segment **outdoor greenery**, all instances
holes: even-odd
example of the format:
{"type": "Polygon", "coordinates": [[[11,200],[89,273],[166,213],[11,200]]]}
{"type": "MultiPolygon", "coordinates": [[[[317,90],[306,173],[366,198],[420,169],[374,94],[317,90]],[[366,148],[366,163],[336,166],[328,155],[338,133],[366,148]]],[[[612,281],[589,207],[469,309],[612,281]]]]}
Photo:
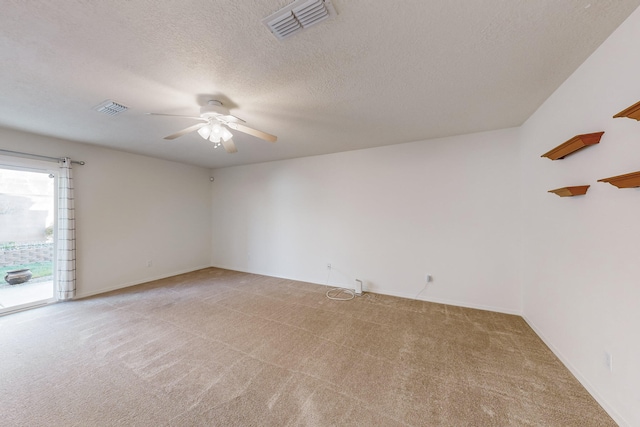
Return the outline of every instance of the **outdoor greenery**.
{"type": "Polygon", "coordinates": [[[8,271],[23,269],[30,269],[33,275],[32,279],[49,276],[53,276],[53,267],[51,262],[42,262],[38,263],[25,264],[14,266],[0,267],[0,280],[4,280],[4,277],[8,271]]]}
{"type": "Polygon", "coordinates": [[[4,243],[0,243],[0,250],[8,250],[15,249],[16,247],[16,242],[2,242],[4,243]]]}

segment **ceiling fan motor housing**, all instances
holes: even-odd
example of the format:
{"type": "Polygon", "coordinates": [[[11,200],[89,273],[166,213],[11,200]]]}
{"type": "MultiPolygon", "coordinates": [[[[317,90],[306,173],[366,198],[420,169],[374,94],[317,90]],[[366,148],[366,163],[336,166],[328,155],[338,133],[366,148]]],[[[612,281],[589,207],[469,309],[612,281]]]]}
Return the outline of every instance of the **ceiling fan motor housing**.
{"type": "Polygon", "coordinates": [[[200,113],[201,117],[207,117],[226,116],[230,114],[228,109],[223,106],[221,102],[214,100],[210,100],[206,105],[202,107],[200,113]]]}

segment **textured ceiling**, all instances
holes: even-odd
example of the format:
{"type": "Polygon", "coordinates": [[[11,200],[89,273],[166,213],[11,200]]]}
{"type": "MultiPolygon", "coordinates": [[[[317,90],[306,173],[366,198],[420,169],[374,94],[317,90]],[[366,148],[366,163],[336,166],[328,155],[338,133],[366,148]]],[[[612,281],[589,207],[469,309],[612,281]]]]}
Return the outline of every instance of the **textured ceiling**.
{"type": "Polygon", "coordinates": [[[286,0],[153,0],[61,0],[46,2],[4,0],[0,17],[0,126],[18,129],[213,168],[372,147],[521,125],[639,4],[640,0],[406,0],[402,1],[332,0],[339,15],[280,42],[261,24],[261,20],[290,2],[286,0]],[[200,105],[210,97],[219,99],[250,126],[279,136],[275,145],[236,132],[237,154],[228,154],[192,133],[170,142],[162,138],[194,123],[189,119],[148,116],[145,112],[197,115],[200,105]],[[109,98],[131,108],[116,117],[99,114],[91,108],[109,98]]]}

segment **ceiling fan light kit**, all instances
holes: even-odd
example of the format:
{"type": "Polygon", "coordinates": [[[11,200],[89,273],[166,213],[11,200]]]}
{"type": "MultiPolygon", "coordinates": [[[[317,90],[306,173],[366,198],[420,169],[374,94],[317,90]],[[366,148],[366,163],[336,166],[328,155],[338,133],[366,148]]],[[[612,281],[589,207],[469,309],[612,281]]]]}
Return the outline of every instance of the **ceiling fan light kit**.
{"type": "Polygon", "coordinates": [[[209,100],[206,105],[202,106],[200,110],[200,116],[188,116],[158,113],[146,113],[150,115],[155,115],[186,118],[205,122],[190,126],[174,134],[165,137],[164,139],[172,140],[189,133],[195,131],[204,139],[212,142],[217,149],[221,144],[228,153],[236,153],[237,149],[232,139],[233,135],[228,128],[251,135],[270,142],[275,142],[278,138],[273,135],[254,129],[242,124],[243,120],[231,114],[227,108],[223,106],[221,102],[216,100],[209,100]]]}
{"type": "Polygon", "coordinates": [[[202,138],[210,141],[214,143],[214,148],[218,148],[221,144],[221,140],[225,142],[230,141],[233,135],[228,129],[217,122],[213,122],[202,127],[197,131],[202,138]]]}
{"type": "Polygon", "coordinates": [[[197,130],[199,134],[203,139],[207,139],[210,137],[211,133],[211,127],[209,126],[204,126],[197,130]]]}

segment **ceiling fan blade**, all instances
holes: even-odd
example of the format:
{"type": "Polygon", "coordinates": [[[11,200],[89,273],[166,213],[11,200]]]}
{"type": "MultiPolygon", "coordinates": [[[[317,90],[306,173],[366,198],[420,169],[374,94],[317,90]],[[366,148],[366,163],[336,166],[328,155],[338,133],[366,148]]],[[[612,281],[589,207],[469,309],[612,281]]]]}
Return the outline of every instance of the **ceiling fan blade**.
{"type": "Polygon", "coordinates": [[[238,151],[232,139],[230,139],[226,141],[222,140],[221,141],[222,144],[227,153],[235,153],[238,151]]]}
{"type": "Polygon", "coordinates": [[[231,122],[227,124],[230,128],[259,138],[271,142],[277,142],[277,137],[273,135],[257,130],[241,124],[231,122]]]}
{"type": "Polygon", "coordinates": [[[186,128],[174,134],[164,137],[164,139],[168,140],[172,140],[191,132],[192,132],[201,128],[202,127],[206,126],[209,122],[205,123],[199,123],[195,125],[186,128]]]}
{"type": "Polygon", "coordinates": [[[222,115],[218,117],[218,118],[226,122],[239,122],[246,123],[246,121],[236,116],[232,115],[222,115]]]}
{"type": "Polygon", "coordinates": [[[197,120],[208,121],[208,119],[201,117],[192,116],[180,115],[169,114],[157,113],[146,113],[144,114],[149,115],[163,116],[176,117],[193,119],[197,120]]]}

